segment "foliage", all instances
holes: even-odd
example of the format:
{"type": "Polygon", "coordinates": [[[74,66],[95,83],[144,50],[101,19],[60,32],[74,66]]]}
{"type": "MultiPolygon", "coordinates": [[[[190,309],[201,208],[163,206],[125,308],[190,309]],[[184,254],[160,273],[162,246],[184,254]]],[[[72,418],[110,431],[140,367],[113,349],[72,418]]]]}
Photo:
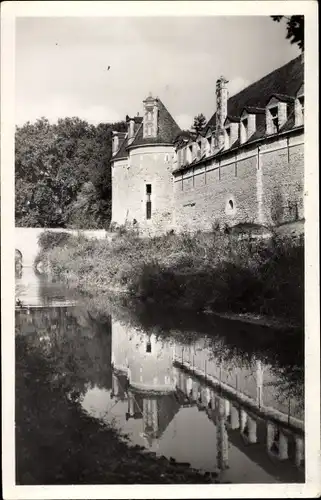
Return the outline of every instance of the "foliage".
{"type": "Polygon", "coordinates": [[[290,17],[282,16],[271,16],[274,21],[279,22],[284,18],[286,19],[286,23],[287,31],[286,39],[289,39],[291,44],[298,44],[299,48],[304,51],[304,16],[296,15],[290,17]]]}
{"type": "Polygon", "coordinates": [[[48,255],[53,271],[62,277],[73,276],[77,286],[86,290],[120,290],[131,296],[136,297],[143,303],[163,305],[161,307],[199,311],[210,310],[224,312],[257,314],[285,318],[289,321],[301,325],[303,321],[304,297],[304,243],[302,239],[296,240],[289,237],[274,236],[267,240],[262,237],[251,239],[250,235],[246,238],[216,230],[211,233],[183,234],[170,234],[149,239],[140,238],[130,232],[115,236],[113,240],[89,241],[73,238],[66,247],[52,249],[48,255]]]}
{"type": "Polygon", "coordinates": [[[29,122],[22,126],[16,128],[15,143],[15,207],[16,225],[31,227],[75,227],[88,228],[107,227],[110,220],[111,208],[111,175],[110,170],[111,148],[111,130],[123,131],[127,125],[123,122],[108,124],[90,125],[85,121],[75,118],[60,119],[56,124],[52,124],[44,117],[33,123],[29,122]]]}
{"type": "Polygon", "coordinates": [[[45,231],[40,234],[38,238],[38,242],[40,246],[43,250],[48,250],[51,248],[65,245],[70,239],[72,235],[68,233],[64,232],[59,232],[45,231]]]}
{"type": "Polygon", "coordinates": [[[197,134],[203,130],[205,126],[207,121],[205,116],[201,113],[194,117],[194,121],[192,126],[192,130],[196,132],[197,134]]]}

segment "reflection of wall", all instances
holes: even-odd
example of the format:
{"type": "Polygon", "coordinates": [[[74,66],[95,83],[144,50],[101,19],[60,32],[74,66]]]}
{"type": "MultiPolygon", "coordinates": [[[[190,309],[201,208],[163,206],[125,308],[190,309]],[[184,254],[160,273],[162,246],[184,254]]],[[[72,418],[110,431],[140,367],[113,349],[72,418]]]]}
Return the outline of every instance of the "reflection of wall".
{"type": "Polygon", "coordinates": [[[191,403],[196,405],[202,411],[206,411],[208,418],[212,420],[217,430],[216,436],[217,462],[219,468],[223,470],[228,467],[229,459],[228,452],[229,440],[263,468],[268,469],[271,464],[262,453],[255,453],[256,447],[247,446],[256,443],[264,443],[268,455],[283,462],[289,459],[298,467],[302,467],[304,463],[304,437],[279,424],[268,421],[254,414],[246,407],[217,393],[217,389],[203,382],[191,373],[175,368],[178,389],[188,397],[191,403]]]}
{"type": "MultiPolygon", "coordinates": [[[[258,407],[269,406],[287,415],[289,410],[289,402],[287,397],[277,388],[281,380],[271,371],[269,366],[265,365],[258,359],[250,362],[242,361],[238,360],[233,357],[220,360],[220,351],[223,348],[218,344],[215,358],[213,355],[213,348],[208,349],[204,343],[197,347],[193,346],[177,347],[175,351],[175,357],[179,363],[182,363],[199,370],[208,376],[213,376],[218,381],[234,389],[241,395],[248,397],[256,403],[258,407]]],[[[293,396],[290,407],[291,415],[303,419],[303,411],[300,407],[300,401],[296,401],[293,396]]]]}

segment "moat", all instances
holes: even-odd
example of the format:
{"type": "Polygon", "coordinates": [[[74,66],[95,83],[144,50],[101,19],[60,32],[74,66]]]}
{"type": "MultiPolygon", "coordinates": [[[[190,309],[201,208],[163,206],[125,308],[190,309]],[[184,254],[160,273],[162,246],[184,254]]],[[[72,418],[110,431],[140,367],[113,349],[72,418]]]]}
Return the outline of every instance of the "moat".
{"type": "MultiPolygon", "coordinates": [[[[154,311],[129,310],[127,314],[108,308],[98,316],[92,302],[71,292],[63,284],[49,281],[30,267],[24,267],[16,280],[16,297],[20,301],[16,311],[16,341],[18,361],[16,371],[16,404],[20,413],[29,417],[22,421],[17,414],[19,436],[17,442],[17,484],[68,484],[76,481],[95,484],[95,475],[86,474],[88,467],[100,469],[103,458],[98,444],[101,425],[107,424],[128,447],[151,451],[157,456],[189,465],[195,469],[214,474],[220,482],[241,483],[271,483],[304,482],[304,417],[303,334],[275,332],[267,328],[195,314],[190,317],[167,317],[154,311]],[[55,470],[57,456],[64,462],[63,472],[55,470]],[[75,432],[84,443],[75,450],[75,432]],[[85,425],[87,416],[95,424],[85,425]],[[69,403],[63,406],[64,398],[69,403]]],[[[131,482],[144,483],[144,475],[151,473],[146,462],[146,471],[142,466],[142,478],[134,478],[131,482]]],[[[113,445],[107,441],[99,444],[108,449],[113,445]]]]}

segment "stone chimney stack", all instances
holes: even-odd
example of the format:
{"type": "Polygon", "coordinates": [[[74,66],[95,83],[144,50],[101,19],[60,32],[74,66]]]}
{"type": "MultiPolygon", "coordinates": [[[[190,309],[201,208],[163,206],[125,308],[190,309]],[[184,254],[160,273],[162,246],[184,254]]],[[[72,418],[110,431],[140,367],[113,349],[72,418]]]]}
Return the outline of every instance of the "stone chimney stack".
{"type": "Polygon", "coordinates": [[[117,153],[119,146],[119,138],[118,133],[117,131],[113,131],[112,134],[112,155],[115,155],[117,153]]]}
{"type": "Polygon", "coordinates": [[[135,123],[134,118],[130,118],[127,114],[126,118],[127,126],[127,131],[128,145],[129,145],[133,142],[135,133],[135,123]]]}
{"type": "Polygon", "coordinates": [[[228,80],[222,75],[216,82],[216,142],[215,146],[220,149],[224,146],[224,123],[227,116],[227,111],[228,91],[227,86],[228,80]]]}
{"type": "Polygon", "coordinates": [[[143,126],[143,137],[146,138],[151,137],[155,138],[158,134],[158,102],[157,98],[152,97],[150,93],[149,95],[143,102],[144,107],[143,126]]]}

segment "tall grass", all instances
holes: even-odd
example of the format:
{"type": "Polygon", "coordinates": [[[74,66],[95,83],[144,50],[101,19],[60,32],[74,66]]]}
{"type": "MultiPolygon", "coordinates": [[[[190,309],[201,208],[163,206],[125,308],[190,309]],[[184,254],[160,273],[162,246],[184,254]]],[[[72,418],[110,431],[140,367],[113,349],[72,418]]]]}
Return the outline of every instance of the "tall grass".
{"type": "Polygon", "coordinates": [[[273,236],[268,239],[241,239],[237,236],[214,230],[210,233],[184,234],[169,234],[152,238],[140,238],[133,234],[121,234],[110,241],[104,240],[87,240],[83,237],[71,237],[63,244],[46,251],[45,255],[50,261],[53,272],[64,279],[68,279],[84,289],[95,289],[103,291],[112,289],[121,290],[145,303],[152,303],[169,309],[182,308],[198,311],[211,310],[218,312],[250,313],[280,317],[302,324],[303,320],[304,286],[304,238],[297,239],[273,236]]]}

